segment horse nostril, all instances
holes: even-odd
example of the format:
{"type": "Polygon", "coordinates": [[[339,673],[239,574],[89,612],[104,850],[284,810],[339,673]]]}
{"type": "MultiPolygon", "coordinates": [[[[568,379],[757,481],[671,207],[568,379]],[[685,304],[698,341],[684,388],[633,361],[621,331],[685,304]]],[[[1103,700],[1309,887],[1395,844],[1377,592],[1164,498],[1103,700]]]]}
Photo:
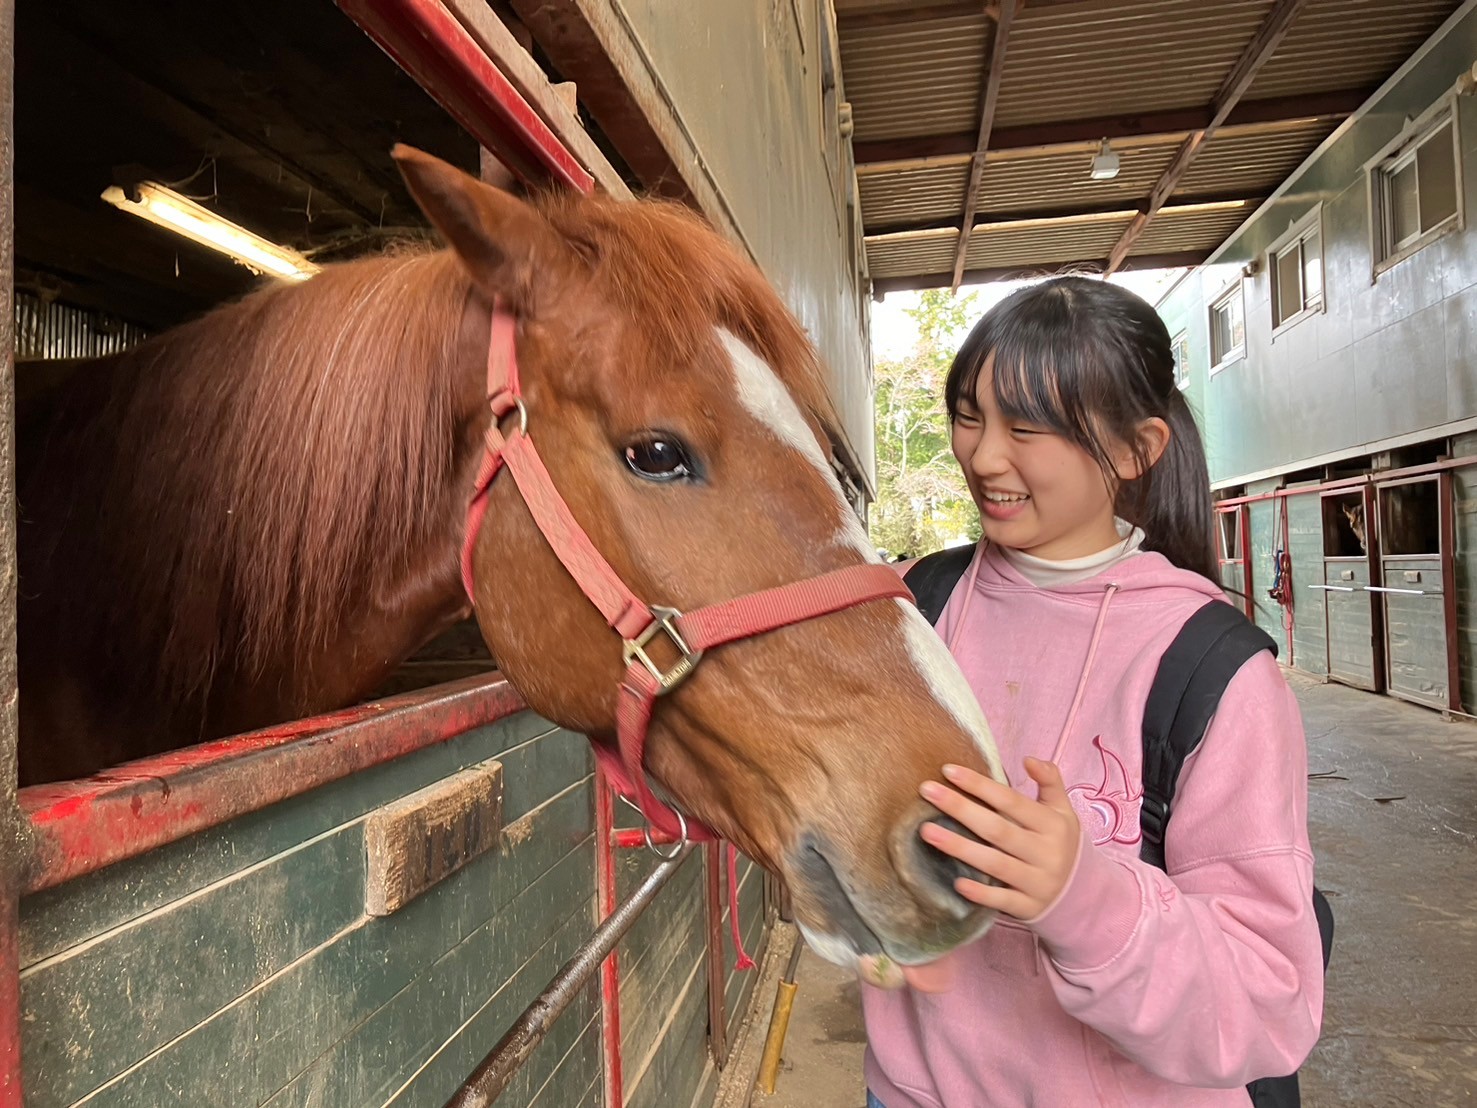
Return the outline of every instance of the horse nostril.
{"type": "MultiPolygon", "coordinates": [[[[916,837],[917,848],[924,863],[924,872],[933,878],[945,888],[953,890],[956,879],[963,878],[989,883],[993,882],[971,866],[929,844],[920,837],[916,837]]],[[[975,842],[980,841],[974,834],[951,817],[936,814],[922,822],[935,824],[975,842]]]]}

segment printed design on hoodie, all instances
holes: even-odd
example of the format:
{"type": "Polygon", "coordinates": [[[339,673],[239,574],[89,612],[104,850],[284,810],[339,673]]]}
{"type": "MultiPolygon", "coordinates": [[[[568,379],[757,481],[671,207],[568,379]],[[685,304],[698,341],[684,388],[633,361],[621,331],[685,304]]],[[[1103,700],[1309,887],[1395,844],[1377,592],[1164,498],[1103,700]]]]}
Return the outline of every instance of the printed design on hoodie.
{"type": "Polygon", "coordinates": [[[1094,846],[1102,846],[1110,841],[1132,846],[1141,839],[1138,812],[1143,790],[1132,785],[1124,765],[1116,755],[1104,747],[1099,734],[1091,742],[1099,753],[1102,766],[1101,781],[1095,785],[1077,784],[1067,790],[1068,796],[1094,846]]]}

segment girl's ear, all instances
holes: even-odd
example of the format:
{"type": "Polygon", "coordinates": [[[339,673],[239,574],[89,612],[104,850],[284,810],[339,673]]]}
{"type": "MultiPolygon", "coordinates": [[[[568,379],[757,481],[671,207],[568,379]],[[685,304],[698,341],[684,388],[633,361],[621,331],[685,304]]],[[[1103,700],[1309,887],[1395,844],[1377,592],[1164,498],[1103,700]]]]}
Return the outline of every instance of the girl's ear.
{"type": "Polygon", "coordinates": [[[1128,482],[1138,479],[1160,459],[1168,445],[1171,437],[1171,431],[1166,421],[1159,417],[1152,417],[1141,422],[1137,430],[1137,449],[1131,444],[1124,444],[1115,459],[1115,470],[1120,481],[1128,482]]]}

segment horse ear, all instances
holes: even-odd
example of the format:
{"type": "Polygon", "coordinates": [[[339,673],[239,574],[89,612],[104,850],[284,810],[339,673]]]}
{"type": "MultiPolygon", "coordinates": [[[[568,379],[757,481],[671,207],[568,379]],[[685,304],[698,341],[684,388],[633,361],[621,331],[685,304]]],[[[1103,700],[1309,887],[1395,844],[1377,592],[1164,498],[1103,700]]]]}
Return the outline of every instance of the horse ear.
{"type": "Polygon", "coordinates": [[[573,254],[555,230],[535,208],[510,193],[481,182],[439,158],[403,144],[396,144],[391,153],[414,200],[461,260],[476,284],[490,294],[503,297],[514,310],[527,314],[533,312],[539,279],[558,268],[573,254]]]}

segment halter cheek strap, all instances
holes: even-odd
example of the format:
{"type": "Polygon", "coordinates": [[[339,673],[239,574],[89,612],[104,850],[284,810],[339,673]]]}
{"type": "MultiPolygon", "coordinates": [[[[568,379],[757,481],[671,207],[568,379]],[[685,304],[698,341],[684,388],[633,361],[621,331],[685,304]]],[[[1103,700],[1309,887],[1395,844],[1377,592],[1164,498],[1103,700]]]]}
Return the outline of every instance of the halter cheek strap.
{"type": "MultiPolygon", "coordinates": [[[[543,536],[576,583],[621,638],[625,670],[618,689],[616,747],[596,742],[594,752],[618,793],[635,803],[652,829],[683,841],[713,841],[719,837],[709,826],[683,816],[651,790],[644,767],[646,738],[656,699],[682,684],[710,649],[883,598],[913,599],[910,590],[890,567],[878,564],[856,565],[684,613],[642,601],[630,590],[589,539],[555,486],[530,437],[516,360],[515,319],[498,303],[492,313],[487,369],[487,397],[492,416],[485,438],[485,450],[469,505],[461,561],[463,585],[475,605],[472,556],[486,511],[488,488],[506,466],[543,536]],[[658,636],[665,637],[677,660],[664,669],[647,649],[658,636]],[[516,411],[519,424],[504,435],[501,422],[516,411]]],[[[735,851],[729,850],[730,894],[736,893],[735,851]]],[[[743,965],[749,961],[734,937],[743,965]]]]}

